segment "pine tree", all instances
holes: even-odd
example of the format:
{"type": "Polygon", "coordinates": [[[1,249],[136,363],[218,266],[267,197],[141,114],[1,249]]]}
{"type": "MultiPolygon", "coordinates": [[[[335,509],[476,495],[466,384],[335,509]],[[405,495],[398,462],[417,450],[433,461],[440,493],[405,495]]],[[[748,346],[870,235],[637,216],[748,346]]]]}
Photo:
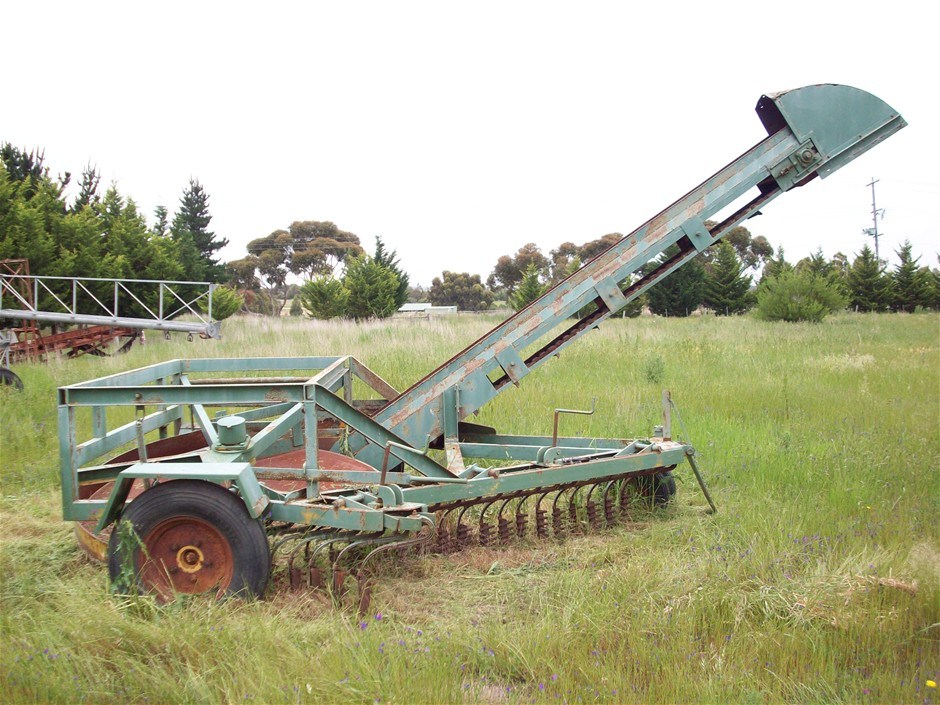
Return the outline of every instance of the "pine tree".
{"type": "Polygon", "coordinates": [[[865,245],[849,269],[847,276],[847,282],[849,293],[849,305],[859,311],[886,311],[891,300],[891,280],[884,275],[884,269],[869,247],[865,245]]]}
{"type": "Polygon", "coordinates": [[[816,275],[827,279],[832,273],[834,269],[834,264],[826,259],[820,247],[817,251],[808,257],[801,260],[797,263],[796,268],[799,271],[809,271],[816,275]]]}
{"type": "Polygon", "coordinates": [[[531,263],[527,267],[524,272],[521,280],[518,284],[514,292],[510,295],[509,300],[510,304],[515,311],[521,310],[537,299],[545,292],[546,288],[540,281],[540,269],[535,263],[531,263]]]}
{"type": "Polygon", "coordinates": [[[168,231],[168,212],[166,207],[162,205],[157,205],[154,210],[154,224],[151,230],[151,233],[156,236],[161,238],[166,236],[168,231]]]}
{"type": "Polygon", "coordinates": [[[180,207],[173,220],[171,231],[173,238],[179,246],[186,277],[191,280],[223,281],[225,276],[224,267],[214,256],[217,251],[229,243],[227,239],[216,239],[215,233],[208,229],[212,217],[209,213],[208,204],[209,197],[198,180],[191,178],[180,200],[180,207]]]}
{"type": "Polygon", "coordinates": [[[387,251],[381,237],[377,236],[375,253],[373,259],[378,264],[385,267],[395,274],[399,282],[395,297],[396,305],[396,310],[406,303],[408,299],[409,284],[410,280],[409,275],[402,271],[399,265],[399,261],[395,250],[387,251]]]}
{"type": "MultiPolygon", "coordinates": [[[[681,317],[688,316],[703,303],[705,271],[700,259],[696,257],[647,290],[650,310],[655,314],[673,317],[681,317]]],[[[643,271],[651,271],[674,256],[679,250],[673,245],[662,254],[655,264],[644,267],[643,271]]]]}
{"type": "Polygon", "coordinates": [[[706,271],[704,291],[704,303],[719,315],[725,315],[743,312],[749,308],[751,301],[750,290],[751,276],[743,274],[743,268],[734,248],[728,242],[722,241],[718,246],[710,266],[706,271]]]}
{"type": "Polygon", "coordinates": [[[940,310],[940,269],[934,268],[930,270],[930,274],[933,281],[932,295],[933,297],[930,307],[936,310],[940,310]]]}
{"type": "Polygon", "coordinates": [[[892,308],[896,311],[912,312],[919,306],[926,308],[932,306],[933,290],[933,283],[928,269],[917,265],[920,258],[913,258],[911,251],[912,247],[909,241],[906,241],[896,253],[900,261],[891,275],[893,284],[892,291],[892,308]]]}
{"type": "MultiPolygon", "coordinates": [[[[182,267],[177,258],[176,250],[172,242],[155,238],[148,231],[144,217],[139,213],[133,199],[123,197],[113,184],[106,192],[97,206],[84,212],[96,211],[104,250],[102,265],[107,267],[107,276],[118,278],[143,279],[179,279],[182,273],[182,267]]],[[[134,301],[132,297],[123,302],[123,314],[130,316],[145,316],[146,312],[140,306],[145,305],[154,311],[158,305],[158,291],[142,288],[138,296],[140,302],[134,301]]]]}
{"type": "MultiPolygon", "coordinates": [[[[212,318],[217,321],[220,321],[230,317],[240,310],[244,304],[244,297],[234,289],[226,286],[218,286],[214,288],[211,299],[212,303],[212,318]]],[[[199,302],[199,308],[208,314],[209,309],[208,302],[204,299],[199,302]]]]}
{"type": "MultiPolygon", "coordinates": [[[[7,142],[0,149],[0,162],[4,166],[11,181],[22,182],[31,181],[35,184],[48,177],[48,170],[44,165],[44,151],[40,152],[34,150],[28,153],[7,142]]],[[[27,199],[35,192],[31,190],[25,194],[27,199]]]]}
{"type": "Polygon", "coordinates": [[[769,257],[765,262],[761,277],[761,281],[772,278],[787,270],[792,269],[792,265],[786,261],[784,251],[782,247],[777,247],[776,256],[769,257]]]}
{"type": "Polygon", "coordinates": [[[74,202],[70,210],[74,212],[80,211],[84,206],[92,206],[98,203],[100,199],[97,192],[100,184],[100,174],[97,169],[89,163],[83,170],[81,180],[79,184],[79,193],[74,202]]]}

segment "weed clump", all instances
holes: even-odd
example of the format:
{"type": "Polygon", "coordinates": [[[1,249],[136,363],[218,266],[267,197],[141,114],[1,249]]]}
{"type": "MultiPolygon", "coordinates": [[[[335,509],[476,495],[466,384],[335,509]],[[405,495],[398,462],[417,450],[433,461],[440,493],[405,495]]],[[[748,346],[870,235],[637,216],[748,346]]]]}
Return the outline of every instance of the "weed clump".
{"type": "Polygon", "coordinates": [[[644,365],[644,375],[647,382],[651,384],[661,384],[665,376],[665,362],[660,355],[648,357],[644,365]]]}

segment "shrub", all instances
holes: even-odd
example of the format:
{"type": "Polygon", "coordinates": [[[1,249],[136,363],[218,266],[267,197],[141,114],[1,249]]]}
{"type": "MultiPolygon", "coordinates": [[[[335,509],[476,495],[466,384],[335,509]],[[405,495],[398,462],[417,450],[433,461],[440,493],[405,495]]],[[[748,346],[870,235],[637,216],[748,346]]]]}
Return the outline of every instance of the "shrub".
{"type": "Polygon", "coordinates": [[[546,291],[547,287],[540,282],[540,273],[538,267],[534,264],[530,264],[525,271],[521,281],[515,291],[510,295],[509,300],[510,304],[515,311],[521,310],[540,297],[546,291]]]}
{"type": "Polygon", "coordinates": [[[647,382],[653,384],[659,384],[663,381],[665,374],[665,362],[661,356],[655,355],[647,358],[644,365],[644,374],[647,382]]]}
{"type": "Polygon", "coordinates": [[[495,297],[492,291],[484,287],[478,274],[470,274],[466,272],[453,272],[444,270],[441,277],[435,277],[427,293],[427,299],[433,306],[457,306],[460,310],[479,311],[488,309],[492,303],[495,297]]]}
{"type": "Polygon", "coordinates": [[[790,269],[782,271],[777,275],[763,281],[757,292],[757,307],[755,311],[756,318],[769,321],[801,321],[820,322],[828,314],[845,308],[847,301],[846,297],[833,282],[810,271],[799,271],[790,269]]]}
{"type": "Polygon", "coordinates": [[[310,317],[320,319],[328,319],[345,315],[349,294],[342,281],[338,280],[331,276],[325,275],[314,279],[305,283],[301,289],[298,298],[310,317]]]}
{"type": "Polygon", "coordinates": [[[247,289],[242,289],[238,294],[244,298],[243,310],[253,314],[270,315],[272,311],[277,305],[276,299],[267,291],[247,289]]]}
{"type": "Polygon", "coordinates": [[[367,255],[348,259],[344,283],[348,293],[348,300],[346,308],[346,316],[357,320],[389,317],[398,309],[396,299],[399,283],[398,277],[387,267],[367,255]]]}
{"type": "MultiPolygon", "coordinates": [[[[243,296],[233,289],[225,286],[218,286],[214,288],[211,301],[212,305],[212,318],[217,321],[224,320],[240,310],[244,302],[243,296]]],[[[200,302],[200,307],[203,311],[207,311],[208,307],[206,302],[200,302]]]]}

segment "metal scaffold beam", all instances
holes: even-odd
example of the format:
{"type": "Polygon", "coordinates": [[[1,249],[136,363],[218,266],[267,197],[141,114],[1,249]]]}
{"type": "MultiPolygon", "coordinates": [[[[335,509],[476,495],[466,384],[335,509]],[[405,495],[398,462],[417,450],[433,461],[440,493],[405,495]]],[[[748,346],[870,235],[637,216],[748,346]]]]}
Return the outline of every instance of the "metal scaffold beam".
{"type": "Polygon", "coordinates": [[[189,333],[211,338],[219,337],[221,324],[212,317],[212,294],[217,285],[205,282],[37,276],[18,273],[0,273],[0,319],[35,321],[45,323],[85,325],[107,325],[138,329],[189,333]],[[176,320],[184,315],[196,320],[176,320]]]}

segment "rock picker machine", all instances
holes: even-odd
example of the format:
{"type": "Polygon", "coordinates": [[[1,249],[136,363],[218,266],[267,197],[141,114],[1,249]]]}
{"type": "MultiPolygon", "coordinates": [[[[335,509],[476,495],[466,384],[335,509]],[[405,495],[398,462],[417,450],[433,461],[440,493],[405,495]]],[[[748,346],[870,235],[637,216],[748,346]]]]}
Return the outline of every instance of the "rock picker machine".
{"type": "Polygon", "coordinates": [[[358,577],[361,609],[369,600],[367,577],[377,555],[422,544],[448,551],[472,540],[497,544],[532,527],[539,537],[616,522],[637,496],[662,504],[676,491],[670,470],[687,461],[701,483],[692,446],[672,439],[668,419],[648,437],[611,439],[558,436],[558,408],[552,435],[507,435],[465,420],[501,392],[521,383],[530,373],[785,192],[819,177],[826,177],[907,124],[896,111],[871,94],[841,85],[815,85],[761,97],[755,108],[769,136],[536,300],[401,393],[352,356],[175,360],[59,389],[58,409],[64,519],[74,521],[83,548],[108,562],[110,577],[167,599],[178,593],[260,596],[269,582],[273,553],[282,552],[293,587],[329,585],[340,595],[347,578],[358,577]]]}

